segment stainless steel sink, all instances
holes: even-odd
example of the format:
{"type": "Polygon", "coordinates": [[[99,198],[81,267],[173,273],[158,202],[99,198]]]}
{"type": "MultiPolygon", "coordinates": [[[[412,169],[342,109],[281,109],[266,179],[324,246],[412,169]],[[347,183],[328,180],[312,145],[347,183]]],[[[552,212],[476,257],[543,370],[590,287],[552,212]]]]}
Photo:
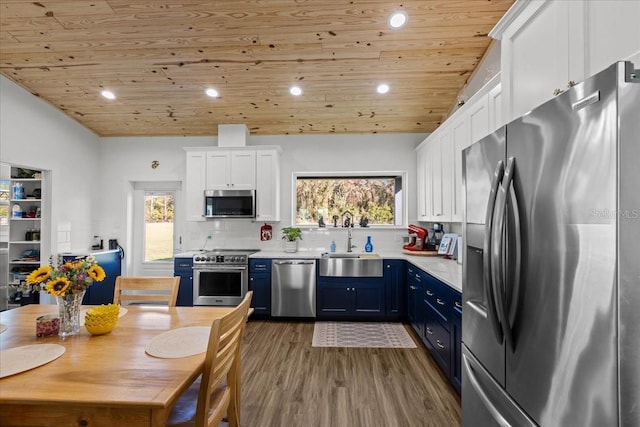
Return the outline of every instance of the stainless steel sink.
{"type": "Polygon", "coordinates": [[[341,256],[346,254],[331,254],[329,257],[321,258],[319,262],[319,276],[342,277],[383,277],[383,258],[366,256],[366,258],[360,258],[358,254],[348,254],[341,256]]]}
{"type": "Polygon", "coordinates": [[[359,254],[355,253],[331,253],[327,255],[330,258],[359,258],[359,254]]]}

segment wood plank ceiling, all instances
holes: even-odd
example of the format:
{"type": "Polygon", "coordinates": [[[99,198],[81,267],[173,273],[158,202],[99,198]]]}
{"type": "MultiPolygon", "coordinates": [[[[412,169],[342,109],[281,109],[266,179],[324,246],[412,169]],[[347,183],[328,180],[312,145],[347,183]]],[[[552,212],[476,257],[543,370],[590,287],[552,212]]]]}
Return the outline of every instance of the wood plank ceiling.
{"type": "Polygon", "coordinates": [[[216,135],[218,123],[246,123],[252,135],[401,132],[430,133],[443,120],[490,43],[487,34],[512,4],[513,0],[162,0],[42,0],[38,1],[0,0],[0,72],[101,136],[184,135],[216,135]],[[393,30],[386,25],[389,13],[402,9],[409,16],[406,27],[393,30]],[[103,88],[115,92],[117,99],[110,102],[99,95],[103,88]],[[304,90],[303,96],[293,97],[287,89],[295,83],[304,90]],[[376,86],[383,81],[392,89],[385,95],[376,94],[376,86]],[[218,89],[220,97],[213,99],[203,93],[208,86],[218,89]]]}

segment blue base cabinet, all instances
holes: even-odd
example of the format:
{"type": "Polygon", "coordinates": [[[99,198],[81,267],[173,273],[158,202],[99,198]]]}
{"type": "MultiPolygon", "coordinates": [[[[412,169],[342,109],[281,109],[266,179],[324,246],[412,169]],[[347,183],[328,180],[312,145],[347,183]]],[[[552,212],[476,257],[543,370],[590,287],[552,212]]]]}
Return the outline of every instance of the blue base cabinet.
{"type": "Polygon", "coordinates": [[[386,320],[395,320],[399,321],[405,318],[406,314],[406,303],[407,299],[405,281],[405,274],[406,270],[405,261],[401,260],[384,260],[383,268],[385,297],[385,316],[386,320]]]}
{"type": "Polygon", "coordinates": [[[193,258],[174,258],[174,276],[180,276],[180,283],[176,305],[179,306],[193,306],[193,258]]]}
{"type": "Polygon", "coordinates": [[[383,278],[327,277],[318,277],[316,293],[317,303],[316,318],[324,320],[385,320],[385,290],[383,278]]]}
{"type": "Polygon", "coordinates": [[[249,260],[249,290],[253,292],[251,306],[254,310],[254,316],[271,316],[271,259],[254,258],[249,260]]]}
{"type": "Polygon", "coordinates": [[[452,312],[451,332],[452,344],[452,367],[451,380],[455,388],[459,394],[461,393],[462,369],[462,349],[461,345],[462,341],[462,307],[461,294],[455,291],[454,298],[454,304],[452,312]]]}
{"type": "Polygon", "coordinates": [[[424,277],[427,275],[419,269],[409,264],[407,268],[406,275],[408,297],[407,300],[407,315],[409,322],[413,328],[422,339],[424,335],[424,315],[423,301],[424,277]]]}
{"type": "MultiPolygon", "coordinates": [[[[94,282],[87,290],[83,299],[82,304],[93,305],[107,304],[112,303],[115,289],[115,278],[121,275],[121,264],[120,251],[116,250],[112,250],[93,254],[98,264],[104,269],[106,276],[102,282],[94,282]]],[[[70,261],[79,257],[86,257],[87,255],[70,254],[61,256],[64,261],[70,261]]]]}
{"type": "Polygon", "coordinates": [[[410,264],[407,267],[407,305],[407,318],[443,372],[449,379],[456,390],[460,393],[461,379],[461,322],[462,314],[461,293],[418,268],[410,264]]]}

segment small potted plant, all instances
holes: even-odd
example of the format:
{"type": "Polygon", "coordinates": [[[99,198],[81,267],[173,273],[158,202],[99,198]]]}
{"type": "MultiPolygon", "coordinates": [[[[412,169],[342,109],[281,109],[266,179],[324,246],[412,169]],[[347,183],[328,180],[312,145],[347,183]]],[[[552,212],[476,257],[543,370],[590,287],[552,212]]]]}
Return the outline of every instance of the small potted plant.
{"type": "Polygon", "coordinates": [[[297,252],[298,248],[298,240],[302,240],[302,232],[300,228],[296,227],[286,227],[282,229],[282,239],[285,241],[284,246],[284,251],[291,253],[297,252]]]}

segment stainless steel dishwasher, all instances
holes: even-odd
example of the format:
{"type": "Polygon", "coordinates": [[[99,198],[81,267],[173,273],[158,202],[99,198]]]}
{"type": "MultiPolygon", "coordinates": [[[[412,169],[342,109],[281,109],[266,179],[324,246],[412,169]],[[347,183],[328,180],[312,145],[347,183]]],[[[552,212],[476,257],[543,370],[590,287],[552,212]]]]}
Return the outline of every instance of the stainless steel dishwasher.
{"type": "Polygon", "coordinates": [[[272,259],[271,305],[271,315],[275,317],[308,317],[315,318],[316,312],[316,264],[315,260],[303,259],[272,259]]]}

